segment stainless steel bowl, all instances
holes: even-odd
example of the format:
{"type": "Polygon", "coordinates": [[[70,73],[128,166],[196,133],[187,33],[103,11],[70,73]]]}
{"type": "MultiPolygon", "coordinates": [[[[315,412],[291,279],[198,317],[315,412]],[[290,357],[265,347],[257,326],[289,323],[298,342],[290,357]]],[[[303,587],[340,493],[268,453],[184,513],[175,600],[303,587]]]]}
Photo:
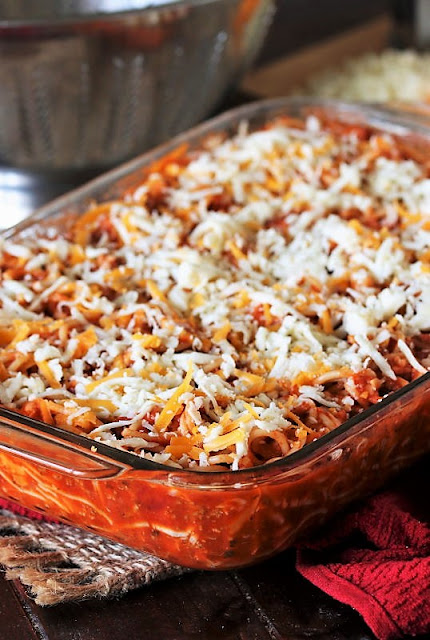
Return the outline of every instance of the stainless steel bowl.
{"type": "Polygon", "coordinates": [[[205,117],[249,66],[261,46],[274,10],[274,0],[38,0],[0,0],[0,164],[30,170],[86,169],[107,167],[133,156],[189,127],[205,117]]]}

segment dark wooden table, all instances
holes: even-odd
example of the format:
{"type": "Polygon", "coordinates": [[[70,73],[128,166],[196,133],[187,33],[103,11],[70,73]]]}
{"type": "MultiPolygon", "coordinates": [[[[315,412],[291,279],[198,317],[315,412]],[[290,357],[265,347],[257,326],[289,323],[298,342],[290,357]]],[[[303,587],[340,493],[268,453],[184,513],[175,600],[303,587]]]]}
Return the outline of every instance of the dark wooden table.
{"type": "Polygon", "coordinates": [[[307,584],[294,570],[294,553],[285,554],[256,567],[233,573],[196,573],[144,588],[113,602],[88,602],[84,604],[60,605],[50,608],[40,608],[29,600],[20,585],[0,581],[0,637],[5,640],[121,640],[125,639],[182,640],[202,639],[245,640],[271,640],[282,638],[293,640],[312,638],[331,640],[361,640],[373,638],[357,614],[348,608],[335,602],[307,584]]]}
{"type": "MultiPolygon", "coordinates": [[[[235,572],[205,573],[197,572],[139,589],[115,601],[90,601],[80,604],[59,605],[49,608],[41,608],[34,604],[20,584],[0,578],[0,640],[159,640],[281,640],[370,640],[374,637],[358,614],[349,607],[337,602],[311,585],[294,570],[295,552],[288,551],[260,565],[235,572]]],[[[261,60],[266,62],[300,44],[306,44],[317,37],[324,37],[338,30],[367,19],[389,4],[388,0],[362,0],[351,4],[333,0],[323,0],[317,3],[312,0],[279,0],[280,10],[261,60]]],[[[430,457],[396,480],[396,486],[417,497],[416,486],[424,491],[430,479],[430,457]]]]}
{"type": "Polygon", "coordinates": [[[191,640],[197,638],[205,640],[273,640],[283,638],[294,640],[314,638],[329,640],[363,640],[373,638],[357,614],[348,608],[335,602],[307,584],[294,570],[294,553],[285,553],[276,558],[256,567],[233,573],[196,573],[144,588],[113,602],[89,602],[84,604],[60,605],[50,608],[40,608],[28,599],[20,585],[0,581],[0,637],[5,640],[110,640],[136,639],[167,640],[191,640]]]}

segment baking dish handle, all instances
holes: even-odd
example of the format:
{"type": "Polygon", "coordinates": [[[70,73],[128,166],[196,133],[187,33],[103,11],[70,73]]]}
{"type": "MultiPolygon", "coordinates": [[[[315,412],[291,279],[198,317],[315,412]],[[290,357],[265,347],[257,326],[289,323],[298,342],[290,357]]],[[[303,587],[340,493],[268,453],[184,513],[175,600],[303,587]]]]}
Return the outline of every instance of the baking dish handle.
{"type": "Polygon", "coordinates": [[[21,416],[16,420],[5,415],[9,411],[0,409],[0,451],[4,451],[49,468],[64,474],[76,476],[86,479],[98,479],[111,478],[128,468],[128,466],[112,460],[94,451],[89,450],[77,443],[67,442],[51,433],[43,433],[27,424],[24,416],[21,423],[21,416]]]}

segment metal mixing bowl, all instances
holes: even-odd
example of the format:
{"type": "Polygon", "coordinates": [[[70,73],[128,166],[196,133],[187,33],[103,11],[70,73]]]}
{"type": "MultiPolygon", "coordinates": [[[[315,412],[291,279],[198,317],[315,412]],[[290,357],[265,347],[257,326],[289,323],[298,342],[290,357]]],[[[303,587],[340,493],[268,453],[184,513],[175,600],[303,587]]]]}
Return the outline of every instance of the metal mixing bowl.
{"type": "Polygon", "coordinates": [[[189,127],[206,116],[253,61],[264,39],[274,8],[273,0],[33,0],[0,0],[0,164],[29,170],[82,169],[108,167],[139,153],[189,127]]]}

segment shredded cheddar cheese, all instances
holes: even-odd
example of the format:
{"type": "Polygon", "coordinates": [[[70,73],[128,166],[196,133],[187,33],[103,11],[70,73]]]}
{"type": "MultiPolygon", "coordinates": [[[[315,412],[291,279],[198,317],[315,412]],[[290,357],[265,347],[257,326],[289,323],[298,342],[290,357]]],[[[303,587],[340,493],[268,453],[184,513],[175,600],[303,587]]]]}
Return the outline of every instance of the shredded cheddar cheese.
{"type": "Polygon", "coordinates": [[[162,344],[162,340],[157,336],[150,334],[145,334],[137,333],[132,336],[133,340],[139,341],[143,348],[148,349],[155,349],[159,348],[162,344]]]}
{"type": "Polygon", "coordinates": [[[231,324],[228,320],[222,327],[215,331],[213,338],[214,342],[218,343],[227,338],[229,332],[230,332],[231,328],[231,324]]]}
{"type": "Polygon", "coordinates": [[[114,380],[121,379],[133,374],[131,369],[125,369],[113,373],[94,381],[87,385],[85,389],[87,393],[91,393],[97,387],[109,381],[114,380]]]}
{"type": "Polygon", "coordinates": [[[41,374],[46,380],[53,389],[57,389],[61,387],[59,380],[55,376],[48,362],[42,360],[37,363],[38,368],[41,374]]]}
{"type": "Polygon", "coordinates": [[[187,373],[184,379],[167,402],[157,419],[155,425],[156,428],[161,431],[165,430],[169,425],[181,407],[182,406],[179,400],[182,395],[188,391],[193,372],[193,365],[190,363],[187,373]]]}

